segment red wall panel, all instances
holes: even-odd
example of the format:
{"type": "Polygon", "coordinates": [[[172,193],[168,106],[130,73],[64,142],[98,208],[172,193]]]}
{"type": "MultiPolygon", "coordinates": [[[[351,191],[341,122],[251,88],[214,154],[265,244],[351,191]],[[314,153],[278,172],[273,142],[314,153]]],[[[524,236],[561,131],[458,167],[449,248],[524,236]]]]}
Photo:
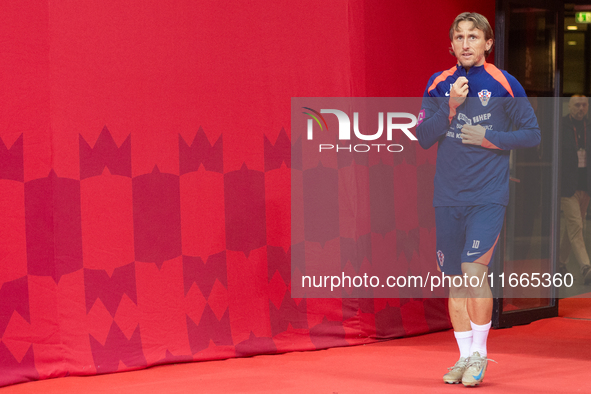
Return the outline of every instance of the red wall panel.
{"type": "Polygon", "coordinates": [[[26,276],[27,272],[26,240],[25,223],[24,186],[22,182],[0,179],[0,223],[3,223],[0,227],[0,283],[11,281],[26,276]]]}
{"type": "MultiPolygon", "coordinates": [[[[458,13],[474,6],[466,0],[423,2],[420,13],[413,3],[357,0],[280,2],[199,0],[149,1],[22,2],[8,0],[0,4],[0,142],[0,386],[35,379],[130,370],[160,363],[221,358],[354,344],[450,327],[444,300],[356,299],[291,299],[291,260],[301,272],[304,237],[322,238],[327,263],[355,273],[368,267],[367,256],[346,255],[357,235],[368,231],[360,227],[347,239],[312,228],[305,232],[302,206],[294,200],[296,217],[291,223],[290,177],[305,183],[301,169],[315,167],[291,157],[290,122],[290,97],[322,96],[420,96],[430,74],[450,67],[454,59],[447,53],[449,24],[458,13]]],[[[344,181],[358,178],[360,186],[385,177],[417,192],[405,194],[387,189],[381,199],[409,200],[410,209],[380,210],[368,202],[377,215],[393,216],[379,250],[421,270],[430,266],[429,251],[434,248],[434,224],[429,185],[434,173],[434,152],[417,148],[395,158],[395,173],[380,173],[374,162],[345,164],[335,173],[319,168],[315,174],[337,194],[344,181]]],[[[495,3],[488,1],[478,11],[492,17],[495,3]]],[[[346,224],[348,212],[336,212],[336,223],[346,224]]]]}
{"type": "Polygon", "coordinates": [[[83,243],[83,258],[84,268],[104,270],[109,276],[113,276],[113,269],[129,264],[134,261],[134,244],[132,183],[131,178],[108,174],[108,168],[103,175],[90,178],[81,181],[81,218],[83,243]]]}

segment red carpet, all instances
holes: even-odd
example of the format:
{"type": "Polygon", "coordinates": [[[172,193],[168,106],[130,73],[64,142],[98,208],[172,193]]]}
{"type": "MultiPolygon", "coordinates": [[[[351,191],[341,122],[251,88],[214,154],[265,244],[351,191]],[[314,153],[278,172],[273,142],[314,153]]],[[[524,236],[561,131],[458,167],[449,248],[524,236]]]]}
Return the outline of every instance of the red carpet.
{"type": "MultiPolygon", "coordinates": [[[[88,377],[70,377],[23,384],[0,389],[0,394],[27,393],[61,394],[74,393],[123,393],[127,394],[172,393],[355,393],[374,392],[378,393],[409,392],[413,393],[458,392],[466,388],[442,383],[441,378],[447,367],[453,364],[458,355],[451,330],[416,337],[393,340],[369,345],[310,352],[299,352],[280,355],[163,366],[139,371],[88,377]]],[[[561,301],[561,317],[538,321],[528,325],[492,331],[489,338],[489,356],[499,363],[490,363],[485,380],[479,389],[491,393],[591,393],[591,320],[585,320],[579,316],[589,316],[589,299],[561,301]]]]}
{"type": "Polygon", "coordinates": [[[559,301],[559,316],[564,317],[582,319],[591,319],[591,294],[586,294],[584,298],[570,298],[559,301]]]}

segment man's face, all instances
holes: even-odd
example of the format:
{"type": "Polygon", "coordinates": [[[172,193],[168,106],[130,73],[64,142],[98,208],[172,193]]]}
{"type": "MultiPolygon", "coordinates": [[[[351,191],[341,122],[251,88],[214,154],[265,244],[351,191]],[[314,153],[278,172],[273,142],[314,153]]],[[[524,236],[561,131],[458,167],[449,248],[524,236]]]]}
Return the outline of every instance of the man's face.
{"type": "Polygon", "coordinates": [[[571,97],[569,104],[570,115],[577,120],[582,120],[587,114],[589,105],[587,97],[571,97]]]}
{"type": "Polygon", "coordinates": [[[485,40],[484,32],[482,30],[475,28],[473,22],[467,21],[463,21],[458,24],[458,30],[454,30],[453,39],[451,43],[453,52],[461,65],[468,69],[473,66],[479,66],[483,65],[485,61],[485,57],[484,53],[492,47],[493,39],[485,40]]]}

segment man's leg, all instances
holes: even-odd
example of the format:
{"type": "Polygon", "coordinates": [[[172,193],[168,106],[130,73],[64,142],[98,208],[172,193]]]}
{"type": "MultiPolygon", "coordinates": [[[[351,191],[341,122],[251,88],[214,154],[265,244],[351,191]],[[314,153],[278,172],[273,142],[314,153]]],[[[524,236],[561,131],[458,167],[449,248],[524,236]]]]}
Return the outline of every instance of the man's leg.
{"type": "Polygon", "coordinates": [[[571,251],[571,245],[568,232],[568,227],[567,220],[568,216],[567,212],[572,212],[570,205],[573,203],[568,200],[573,199],[574,201],[574,196],[572,197],[561,197],[561,209],[563,213],[564,226],[564,230],[561,235],[560,241],[559,254],[559,266],[558,271],[564,274],[567,272],[566,267],[571,251]]]}
{"type": "MultiPolygon", "coordinates": [[[[453,207],[435,207],[437,235],[437,260],[439,269],[452,278],[461,275],[461,256],[465,241],[465,230],[463,208],[453,207]]],[[[460,357],[443,377],[445,383],[460,383],[464,372],[466,368],[472,342],[472,333],[466,303],[468,292],[464,285],[457,288],[451,287],[448,302],[450,318],[454,331],[454,335],[460,351],[460,357]]]]}
{"type": "Polygon", "coordinates": [[[450,295],[448,300],[448,304],[450,317],[454,331],[459,332],[467,331],[471,330],[469,314],[468,313],[467,305],[468,289],[458,289],[452,287],[450,290],[450,295]]]}
{"type": "MultiPolygon", "coordinates": [[[[584,241],[584,233],[586,229],[586,219],[587,209],[591,198],[587,192],[583,191],[577,191],[576,193],[579,203],[581,216],[582,226],[583,232],[582,230],[583,243],[584,241]]],[[[591,260],[589,265],[580,265],[580,270],[584,280],[585,284],[591,283],[591,260]]],[[[585,254],[586,252],[588,257],[588,254],[585,246],[585,254]]]]}
{"type": "Polygon", "coordinates": [[[568,237],[574,254],[581,269],[581,273],[584,275],[585,283],[591,282],[591,274],[588,279],[586,275],[591,273],[590,268],[590,261],[587,253],[583,236],[583,230],[582,205],[588,205],[588,196],[586,192],[577,191],[573,197],[565,198],[560,199],[564,215],[568,237]]]}
{"type": "Polygon", "coordinates": [[[493,304],[492,299],[492,295],[487,279],[488,267],[478,263],[462,263],[462,271],[466,274],[468,285],[469,297],[466,304],[472,332],[472,344],[470,350],[470,357],[468,360],[467,366],[462,377],[462,383],[466,386],[474,386],[481,383],[487,366],[487,339],[491,326],[492,308],[493,304]],[[484,278],[483,283],[479,282],[484,278]]]}
{"type": "Polygon", "coordinates": [[[474,386],[480,384],[483,380],[487,365],[487,340],[491,325],[492,309],[492,294],[488,282],[488,265],[493,259],[495,249],[498,241],[505,215],[505,207],[497,204],[472,207],[468,213],[466,232],[466,240],[464,250],[462,254],[462,272],[466,278],[469,293],[466,305],[472,331],[472,343],[468,365],[462,378],[462,383],[466,386],[474,386]]]}
{"type": "Polygon", "coordinates": [[[579,203],[583,227],[583,231],[586,231],[586,224],[587,218],[586,220],[587,211],[591,198],[587,192],[583,191],[577,191],[576,194],[578,194],[579,203]]]}
{"type": "Polygon", "coordinates": [[[450,318],[454,332],[455,337],[460,351],[460,358],[469,358],[472,344],[472,330],[467,308],[467,303],[468,289],[463,286],[457,288],[455,287],[450,288],[450,293],[448,301],[448,306],[450,318]]]}
{"type": "Polygon", "coordinates": [[[472,329],[470,324],[470,320],[467,309],[467,302],[468,290],[465,286],[453,287],[453,279],[448,301],[448,306],[450,318],[454,331],[454,335],[460,351],[460,358],[453,367],[449,367],[449,372],[444,375],[443,380],[447,383],[460,383],[466,368],[472,345],[472,329]]]}
{"type": "Polygon", "coordinates": [[[462,263],[462,271],[467,275],[468,283],[476,283],[481,281],[484,277],[486,279],[478,286],[468,286],[469,297],[467,303],[467,311],[473,332],[473,341],[470,353],[471,355],[477,352],[483,357],[487,357],[487,349],[486,345],[489,329],[490,331],[493,304],[492,295],[487,279],[488,271],[488,267],[478,263],[462,263]],[[476,277],[471,281],[469,278],[476,277]]]}

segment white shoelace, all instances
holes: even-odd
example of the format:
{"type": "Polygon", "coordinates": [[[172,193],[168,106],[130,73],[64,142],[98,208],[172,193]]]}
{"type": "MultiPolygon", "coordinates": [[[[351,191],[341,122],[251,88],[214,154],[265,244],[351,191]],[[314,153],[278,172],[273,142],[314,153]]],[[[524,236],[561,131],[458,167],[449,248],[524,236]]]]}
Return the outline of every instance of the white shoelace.
{"type": "Polygon", "coordinates": [[[451,371],[455,369],[463,369],[467,367],[467,363],[469,358],[467,358],[463,360],[458,360],[454,366],[450,367],[448,367],[448,370],[451,371]]]}
{"type": "Polygon", "coordinates": [[[478,358],[474,360],[470,360],[474,357],[469,357],[466,361],[467,365],[466,369],[468,369],[473,366],[474,366],[479,370],[480,370],[484,361],[491,361],[498,364],[495,360],[484,357],[476,357],[478,358]]]}

